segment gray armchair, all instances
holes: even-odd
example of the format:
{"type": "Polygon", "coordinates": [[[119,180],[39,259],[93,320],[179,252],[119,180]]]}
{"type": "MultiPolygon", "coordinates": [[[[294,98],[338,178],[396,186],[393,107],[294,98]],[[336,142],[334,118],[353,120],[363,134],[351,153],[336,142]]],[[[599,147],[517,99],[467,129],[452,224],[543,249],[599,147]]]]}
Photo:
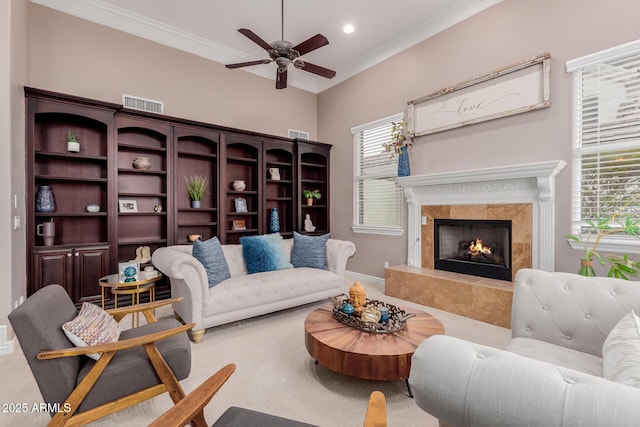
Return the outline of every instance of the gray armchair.
{"type": "Polygon", "coordinates": [[[480,426],[505,427],[532,426],[629,427],[638,425],[640,417],[640,389],[602,378],[602,350],[604,341],[620,319],[632,310],[640,314],[640,283],[608,278],[589,278],[567,273],[553,273],[530,269],[518,270],[515,280],[512,315],[512,339],[505,351],[446,336],[435,336],[423,341],[414,354],[409,381],[419,407],[439,419],[441,426],[480,426]]]}
{"type": "Polygon", "coordinates": [[[181,400],[185,395],[178,381],[187,377],[191,368],[191,357],[190,344],[186,331],[195,325],[183,325],[174,319],[156,320],[152,310],[173,301],[169,300],[107,311],[119,322],[128,313],[142,312],[149,323],[133,329],[122,331],[119,340],[115,343],[75,348],[62,331],[62,325],[77,316],[78,311],[65,290],[60,285],[48,285],[35,293],[9,315],[9,319],[42,395],[44,402],[60,410],[51,413],[52,419],[49,426],[81,425],[168,391],[174,402],[181,400]],[[83,355],[102,352],[102,356],[96,361],[83,355]]]}

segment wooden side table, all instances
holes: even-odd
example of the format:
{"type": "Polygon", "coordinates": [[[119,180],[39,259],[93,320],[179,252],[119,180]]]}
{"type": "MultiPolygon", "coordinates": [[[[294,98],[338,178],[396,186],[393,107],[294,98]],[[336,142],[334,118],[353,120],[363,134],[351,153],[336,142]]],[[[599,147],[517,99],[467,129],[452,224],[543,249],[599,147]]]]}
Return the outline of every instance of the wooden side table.
{"type": "MultiPolygon", "coordinates": [[[[118,295],[131,295],[131,304],[136,305],[140,304],[140,294],[144,292],[149,292],[150,303],[155,301],[155,283],[162,278],[162,273],[158,272],[156,276],[146,279],[136,279],[132,281],[125,282],[124,277],[119,274],[110,274],[99,279],[99,283],[101,287],[102,307],[104,310],[106,289],[109,288],[114,297],[114,307],[118,308],[118,295]]],[[[132,326],[138,326],[138,316],[132,318],[132,326]]]]}

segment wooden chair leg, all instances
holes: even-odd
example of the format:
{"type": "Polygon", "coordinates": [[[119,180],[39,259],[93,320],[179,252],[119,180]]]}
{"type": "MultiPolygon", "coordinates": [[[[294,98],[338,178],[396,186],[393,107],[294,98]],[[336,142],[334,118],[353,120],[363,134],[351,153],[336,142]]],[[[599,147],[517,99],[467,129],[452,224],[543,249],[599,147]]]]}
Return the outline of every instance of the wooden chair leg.
{"type": "Polygon", "coordinates": [[[197,344],[197,343],[201,343],[204,335],[205,330],[203,329],[195,331],[191,330],[191,334],[193,342],[197,344]]]}
{"type": "Polygon", "coordinates": [[[144,344],[144,348],[159,378],[165,386],[174,403],[178,402],[184,398],[185,394],[181,386],[170,367],[168,365],[156,347],[155,343],[144,344]]]}

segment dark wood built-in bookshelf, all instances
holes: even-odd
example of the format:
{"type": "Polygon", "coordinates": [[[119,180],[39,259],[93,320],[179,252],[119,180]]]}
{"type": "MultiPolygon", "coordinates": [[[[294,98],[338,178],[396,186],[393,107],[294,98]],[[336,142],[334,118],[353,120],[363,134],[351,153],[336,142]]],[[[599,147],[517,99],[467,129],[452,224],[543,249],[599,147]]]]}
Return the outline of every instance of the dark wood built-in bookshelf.
{"type": "MultiPolygon", "coordinates": [[[[307,235],[329,233],[329,196],[330,145],[316,142],[285,138],[127,109],[119,105],[25,87],[27,101],[27,241],[28,295],[51,283],[58,283],[65,287],[76,303],[101,301],[101,293],[98,278],[117,271],[118,263],[135,259],[138,246],[149,246],[151,251],[161,246],[190,243],[187,236],[198,233],[204,241],[216,235],[223,244],[238,243],[241,236],[268,233],[270,213],[274,207],[278,210],[280,231],[284,238],[291,238],[294,230],[307,235]],[[186,189],[185,177],[205,176],[208,186],[200,208],[192,208],[186,189]],[[55,212],[36,212],[37,192],[43,184],[51,187],[56,205],[55,212]],[[35,232],[39,223],[55,222],[54,245],[45,246],[43,238],[35,232]],[[323,196],[308,207],[302,195],[303,189],[319,190],[323,196]],[[67,133],[74,131],[81,148],[79,152],[67,151],[67,133]],[[119,201],[135,200],[137,211],[120,211],[119,201]],[[152,165],[147,169],[136,168],[133,164],[137,157],[147,157],[152,165]],[[304,218],[308,213],[317,229],[312,233],[304,232],[304,218]],[[235,202],[238,197],[245,200],[247,212],[237,212],[235,202]],[[232,188],[235,180],[244,180],[246,188],[241,191],[232,188]],[[87,212],[87,206],[94,204],[100,207],[99,212],[87,212]],[[270,170],[278,168],[280,179],[273,179],[270,170]],[[234,222],[244,225],[244,229],[234,229],[234,222]]],[[[169,283],[162,281],[157,284],[157,296],[161,298],[170,294],[169,283]]]]}

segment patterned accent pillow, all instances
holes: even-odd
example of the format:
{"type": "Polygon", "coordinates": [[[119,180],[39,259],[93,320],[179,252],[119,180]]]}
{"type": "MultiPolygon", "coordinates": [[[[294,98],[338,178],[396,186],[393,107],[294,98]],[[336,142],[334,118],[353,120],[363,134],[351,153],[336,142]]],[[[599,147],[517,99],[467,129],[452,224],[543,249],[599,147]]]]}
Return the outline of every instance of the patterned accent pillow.
{"type": "Polygon", "coordinates": [[[269,235],[251,236],[244,236],[239,239],[243,250],[243,257],[249,274],[293,268],[283,247],[283,237],[279,234],[267,234],[269,235]]]}
{"type": "Polygon", "coordinates": [[[327,242],[330,237],[330,234],[323,234],[325,235],[315,237],[302,235],[294,231],[293,233],[294,241],[293,247],[291,253],[291,262],[295,268],[308,267],[328,270],[326,251],[326,246],[327,242]]]}
{"type": "MultiPolygon", "coordinates": [[[[111,315],[96,305],[84,302],[76,318],[62,325],[62,329],[69,340],[77,347],[89,346],[116,342],[120,335],[120,329],[118,324],[111,315]]],[[[100,359],[101,353],[96,353],[86,355],[96,360],[100,359]]]]}
{"type": "Polygon", "coordinates": [[[210,288],[231,277],[230,271],[220,242],[216,236],[204,242],[198,240],[193,242],[192,254],[204,267],[206,271],[208,279],[208,285],[210,288]]]}

